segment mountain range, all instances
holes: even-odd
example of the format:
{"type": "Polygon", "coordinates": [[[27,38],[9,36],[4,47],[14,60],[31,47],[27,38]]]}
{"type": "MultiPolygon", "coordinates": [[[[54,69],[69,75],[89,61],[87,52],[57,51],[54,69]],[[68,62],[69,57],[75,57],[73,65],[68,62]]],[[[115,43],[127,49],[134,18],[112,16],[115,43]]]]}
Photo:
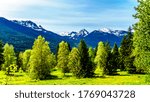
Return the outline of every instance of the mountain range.
{"type": "Polygon", "coordinates": [[[77,46],[80,40],[83,39],[84,39],[88,46],[95,47],[96,47],[99,41],[107,42],[108,41],[112,47],[115,42],[116,42],[118,46],[119,46],[122,39],[124,35],[125,35],[129,32],[122,30],[112,30],[105,28],[98,30],[94,30],[91,32],[90,32],[85,29],[83,29],[78,32],[75,31],[69,32],[56,33],[49,30],[44,29],[41,25],[37,25],[37,24],[29,20],[27,21],[9,20],[5,18],[1,17],[0,18],[0,40],[1,40],[5,43],[9,43],[13,45],[14,46],[16,51],[23,51],[26,49],[31,49],[34,41],[37,37],[37,36],[42,35],[46,40],[50,42],[50,46],[52,51],[55,52],[58,44],[62,41],[66,41],[66,42],[70,43],[71,47],[77,46]]]}

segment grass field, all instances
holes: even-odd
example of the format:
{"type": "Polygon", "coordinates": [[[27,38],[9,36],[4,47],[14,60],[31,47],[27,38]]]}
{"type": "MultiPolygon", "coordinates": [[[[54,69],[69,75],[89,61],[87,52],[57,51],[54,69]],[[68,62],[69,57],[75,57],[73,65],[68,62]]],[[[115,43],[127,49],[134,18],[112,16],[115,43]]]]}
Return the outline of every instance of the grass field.
{"type": "Polygon", "coordinates": [[[113,76],[108,76],[102,77],[98,76],[93,78],[89,78],[77,79],[74,77],[69,73],[64,77],[63,77],[62,73],[58,70],[54,71],[50,74],[54,77],[52,77],[46,80],[31,80],[26,73],[14,73],[14,75],[12,76],[6,76],[5,73],[6,72],[0,71],[0,84],[3,85],[7,84],[8,85],[150,85],[150,83],[146,83],[145,81],[146,75],[136,74],[129,74],[126,72],[119,72],[118,71],[119,75],[113,76]]]}

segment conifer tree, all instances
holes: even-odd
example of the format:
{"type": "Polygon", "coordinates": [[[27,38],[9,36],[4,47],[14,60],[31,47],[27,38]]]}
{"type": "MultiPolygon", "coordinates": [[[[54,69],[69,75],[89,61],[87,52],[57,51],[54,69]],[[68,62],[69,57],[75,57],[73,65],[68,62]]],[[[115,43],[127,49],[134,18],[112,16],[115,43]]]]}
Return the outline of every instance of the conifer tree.
{"type": "Polygon", "coordinates": [[[137,70],[137,71],[141,71],[146,73],[150,72],[150,22],[149,24],[150,20],[150,12],[149,14],[150,8],[150,0],[138,0],[139,5],[136,8],[137,13],[133,16],[139,21],[134,25],[134,29],[133,44],[134,47],[133,54],[135,56],[134,65],[136,66],[137,70]]]}
{"type": "Polygon", "coordinates": [[[68,62],[69,50],[68,44],[66,42],[62,41],[59,45],[59,48],[57,58],[57,68],[61,68],[63,73],[64,73],[65,76],[65,73],[69,72],[69,68],[67,66],[68,62]]]}
{"type": "Polygon", "coordinates": [[[119,65],[119,53],[117,44],[115,42],[113,49],[112,49],[113,63],[113,68],[114,72],[118,69],[119,65]]]}
{"type": "Polygon", "coordinates": [[[79,65],[81,69],[80,71],[79,69],[79,78],[92,77],[93,75],[93,68],[89,65],[90,63],[89,64],[90,59],[89,58],[88,49],[86,43],[85,44],[84,40],[81,40],[78,47],[80,59],[79,60],[79,65]]]}
{"type": "Polygon", "coordinates": [[[2,66],[2,65],[4,61],[3,54],[3,44],[1,40],[0,42],[0,71],[2,66]]]}
{"type": "Polygon", "coordinates": [[[119,50],[120,56],[120,63],[119,61],[120,65],[119,67],[122,71],[125,70],[125,60],[126,56],[128,56],[126,52],[127,46],[126,48],[127,40],[127,36],[124,36],[121,42],[121,45],[119,50]]]}
{"type": "Polygon", "coordinates": [[[107,61],[108,53],[106,52],[106,48],[103,42],[99,42],[97,51],[96,56],[94,61],[96,64],[98,69],[99,68],[100,68],[102,72],[101,75],[104,76],[106,69],[107,65],[107,61]]]}
{"type": "Polygon", "coordinates": [[[113,63],[112,59],[113,57],[111,51],[110,43],[108,42],[106,42],[105,45],[106,51],[108,55],[107,58],[106,68],[104,72],[106,73],[104,74],[112,75],[113,73],[113,63]]]}
{"type": "Polygon", "coordinates": [[[52,63],[50,63],[52,59],[51,52],[49,47],[49,43],[46,41],[44,40],[46,39],[41,36],[37,36],[39,37],[34,41],[34,44],[31,51],[31,54],[29,62],[29,69],[30,67],[29,71],[30,77],[33,79],[46,79],[50,74],[50,70],[52,67],[52,63]]]}
{"type": "Polygon", "coordinates": [[[133,65],[134,57],[132,55],[133,46],[133,42],[132,39],[133,41],[133,36],[131,27],[129,27],[128,32],[129,33],[125,36],[124,37],[121,43],[121,46],[119,52],[120,50],[120,68],[123,70],[127,70],[131,73],[135,73],[135,71],[136,71],[134,66],[133,65]]]}
{"type": "Polygon", "coordinates": [[[4,59],[3,70],[7,72],[6,73],[8,76],[9,74],[13,69],[13,67],[15,71],[17,67],[16,66],[16,59],[18,58],[16,58],[13,45],[9,45],[7,42],[4,47],[4,52],[3,53],[4,59]]]}

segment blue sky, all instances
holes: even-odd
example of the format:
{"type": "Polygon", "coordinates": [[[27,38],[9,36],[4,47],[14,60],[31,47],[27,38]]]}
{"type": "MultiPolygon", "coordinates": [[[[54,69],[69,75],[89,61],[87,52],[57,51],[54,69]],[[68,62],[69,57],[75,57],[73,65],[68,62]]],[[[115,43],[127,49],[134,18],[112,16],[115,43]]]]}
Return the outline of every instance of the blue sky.
{"type": "Polygon", "coordinates": [[[136,20],[131,16],[136,13],[135,12],[134,8],[137,4],[136,0],[1,0],[0,7],[0,16],[5,17],[9,19],[26,20],[31,20],[41,25],[45,28],[52,31],[56,32],[69,31],[78,31],[85,28],[86,29],[90,31],[97,29],[96,30],[103,28],[118,29],[123,29],[125,30],[130,26],[136,22],[136,20]]]}

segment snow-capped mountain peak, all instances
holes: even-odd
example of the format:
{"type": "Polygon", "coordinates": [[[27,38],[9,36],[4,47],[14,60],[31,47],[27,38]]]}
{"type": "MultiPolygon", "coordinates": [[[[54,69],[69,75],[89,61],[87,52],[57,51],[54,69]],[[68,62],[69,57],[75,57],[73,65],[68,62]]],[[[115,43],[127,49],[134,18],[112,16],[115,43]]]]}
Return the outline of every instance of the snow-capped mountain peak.
{"type": "Polygon", "coordinates": [[[112,31],[112,30],[107,28],[103,28],[99,30],[102,32],[109,33],[113,32],[112,31]]]}
{"type": "Polygon", "coordinates": [[[73,31],[71,32],[63,32],[59,33],[59,35],[64,36],[68,36],[74,39],[77,37],[85,37],[90,33],[85,29],[83,29],[78,32],[73,31]]]}
{"type": "Polygon", "coordinates": [[[69,36],[69,33],[71,32],[60,32],[59,35],[64,36],[69,36]]]}
{"type": "Polygon", "coordinates": [[[20,25],[33,29],[37,31],[45,31],[45,30],[40,24],[39,26],[33,22],[29,20],[25,21],[12,20],[12,22],[13,22],[20,25]]]}
{"type": "Polygon", "coordinates": [[[84,37],[88,35],[90,33],[85,29],[83,29],[79,31],[78,35],[80,35],[84,36],[84,37]]]}
{"type": "Polygon", "coordinates": [[[99,30],[100,32],[109,34],[113,34],[117,36],[123,36],[127,34],[127,31],[121,30],[112,30],[107,28],[103,28],[99,30]]]}

